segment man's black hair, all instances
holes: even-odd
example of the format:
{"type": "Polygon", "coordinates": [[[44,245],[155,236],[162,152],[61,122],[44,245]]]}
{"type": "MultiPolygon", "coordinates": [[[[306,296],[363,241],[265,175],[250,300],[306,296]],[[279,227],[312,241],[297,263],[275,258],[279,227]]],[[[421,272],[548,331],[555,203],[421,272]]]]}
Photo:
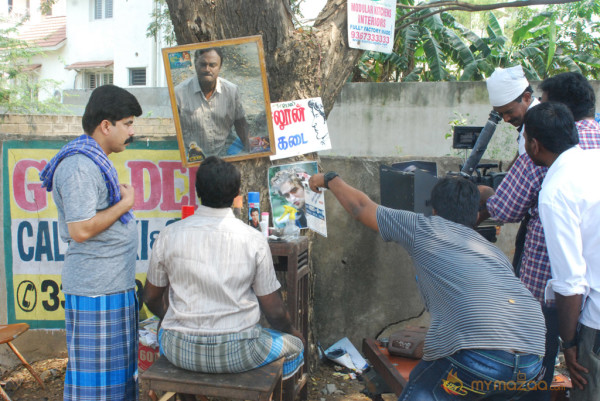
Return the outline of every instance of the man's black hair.
{"type": "Polygon", "coordinates": [[[215,51],[220,58],[220,66],[222,66],[223,65],[224,57],[223,53],[222,48],[218,47],[213,47],[209,48],[197,49],[194,53],[194,63],[196,63],[196,61],[202,54],[207,53],[211,51],[215,51]]]}
{"type": "Polygon", "coordinates": [[[253,207],[252,209],[251,207],[250,214],[251,216],[253,212],[257,212],[258,214],[259,210],[259,209],[255,207],[253,207]]]}
{"type": "Polygon", "coordinates": [[[530,84],[529,86],[527,86],[522,94],[517,97],[513,102],[520,103],[522,102],[523,95],[528,92],[531,93],[533,93],[533,89],[530,84]]]}
{"type": "Polygon", "coordinates": [[[549,151],[556,154],[559,154],[579,143],[578,131],[575,125],[573,115],[566,105],[556,102],[544,102],[528,110],[524,117],[525,130],[528,141],[532,139],[536,139],[549,151]]]}
{"type": "Polygon", "coordinates": [[[195,187],[197,195],[201,201],[202,205],[213,208],[225,208],[231,206],[235,197],[238,196],[241,182],[241,175],[238,169],[231,164],[218,157],[210,156],[204,160],[197,170],[195,187]]]}
{"type": "Polygon", "coordinates": [[[433,188],[431,192],[431,200],[433,209],[435,209],[437,215],[451,221],[473,228],[476,224],[479,205],[480,193],[476,185],[469,180],[458,177],[447,177],[439,180],[433,188]]]}
{"type": "Polygon", "coordinates": [[[85,133],[91,136],[98,125],[104,120],[110,121],[113,125],[118,121],[124,118],[132,116],[139,117],[142,113],[142,108],[134,95],[124,89],[114,85],[108,84],[96,88],[91,94],[82,118],[82,126],[85,133]]]}
{"type": "Polygon", "coordinates": [[[573,115],[575,121],[581,120],[587,117],[594,117],[595,113],[595,92],[588,80],[582,74],[573,72],[567,72],[545,79],[540,85],[541,92],[546,92],[547,98],[550,101],[563,103],[569,108],[573,115]]]}

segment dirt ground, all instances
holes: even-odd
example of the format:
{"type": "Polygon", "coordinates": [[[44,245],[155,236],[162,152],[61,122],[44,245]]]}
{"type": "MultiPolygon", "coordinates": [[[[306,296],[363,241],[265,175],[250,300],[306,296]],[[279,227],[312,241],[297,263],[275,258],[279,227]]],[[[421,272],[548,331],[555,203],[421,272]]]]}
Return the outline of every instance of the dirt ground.
{"type": "MultiPolygon", "coordinates": [[[[20,366],[3,374],[1,381],[6,392],[13,401],[62,401],[63,387],[67,358],[59,358],[39,361],[32,364],[33,368],[42,378],[48,389],[43,390],[24,366],[20,366]]],[[[338,371],[333,364],[320,364],[315,370],[309,379],[308,386],[309,393],[308,400],[313,401],[372,401],[369,397],[362,393],[365,388],[364,382],[358,378],[353,379],[343,371],[338,371]]],[[[383,394],[384,401],[392,401],[397,398],[392,394],[383,394]]],[[[146,399],[141,396],[141,400],[146,399]]]]}

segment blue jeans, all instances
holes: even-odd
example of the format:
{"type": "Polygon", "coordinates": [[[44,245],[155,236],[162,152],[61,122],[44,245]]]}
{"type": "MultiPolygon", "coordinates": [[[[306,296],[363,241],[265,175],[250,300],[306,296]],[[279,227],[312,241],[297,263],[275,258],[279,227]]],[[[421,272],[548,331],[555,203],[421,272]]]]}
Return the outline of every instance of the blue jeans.
{"type": "Polygon", "coordinates": [[[411,372],[408,384],[400,396],[399,401],[481,400],[500,400],[517,399],[531,389],[536,387],[539,373],[542,367],[542,356],[527,354],[515,354],[508,352],[496,350],[462,350],[448,357],[432,361],[421,361],[411,372]]]}

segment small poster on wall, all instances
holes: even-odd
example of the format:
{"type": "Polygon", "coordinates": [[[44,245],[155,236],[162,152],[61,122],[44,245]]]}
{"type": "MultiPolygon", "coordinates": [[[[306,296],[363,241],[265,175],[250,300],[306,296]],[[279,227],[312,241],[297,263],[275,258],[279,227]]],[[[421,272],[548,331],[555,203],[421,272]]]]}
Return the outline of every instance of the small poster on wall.
{"type": "Polygon", "coordinates": [[[311,161],[269,167],[268,178],[269,193],[273,218],[273,225],[278,228],[283,228],[291,220],[300,228],[308,228],[326,237],[325,203],[323,193],[316,193],[310,190],[308,183],[310,176],[318,172],[317,162],[311,161]]]}
{"type": "Polygon", "coordinates": [[[349,47],[354,48],[375,51],[390,54],[393,50],[396,9],[396,0],[348,0],[348,37],[349,47]]]}
{"type": "Polygon", "coordinates": [[[273,160],[324,150],[331,149],[329,134],[325,118],[325,114],[323,104],[321,98],[311,98],[286,102],[272,103],[271,106],[276,154],[269,157],[273,160]]]}

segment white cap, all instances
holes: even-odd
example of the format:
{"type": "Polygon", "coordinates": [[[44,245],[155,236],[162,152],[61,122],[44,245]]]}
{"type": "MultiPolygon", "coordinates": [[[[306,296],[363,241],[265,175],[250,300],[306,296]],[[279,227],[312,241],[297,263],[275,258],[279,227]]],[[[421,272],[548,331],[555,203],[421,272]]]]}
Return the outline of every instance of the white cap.
{"type": "Polygon", "coordinates": [[[525,76],[521,65],[505,69],[497,68],[494,72],[486,81],[490,104],[494,107],[501,107],[513,101],[521,95],[529,85],[528,81],[525,76]]]}

